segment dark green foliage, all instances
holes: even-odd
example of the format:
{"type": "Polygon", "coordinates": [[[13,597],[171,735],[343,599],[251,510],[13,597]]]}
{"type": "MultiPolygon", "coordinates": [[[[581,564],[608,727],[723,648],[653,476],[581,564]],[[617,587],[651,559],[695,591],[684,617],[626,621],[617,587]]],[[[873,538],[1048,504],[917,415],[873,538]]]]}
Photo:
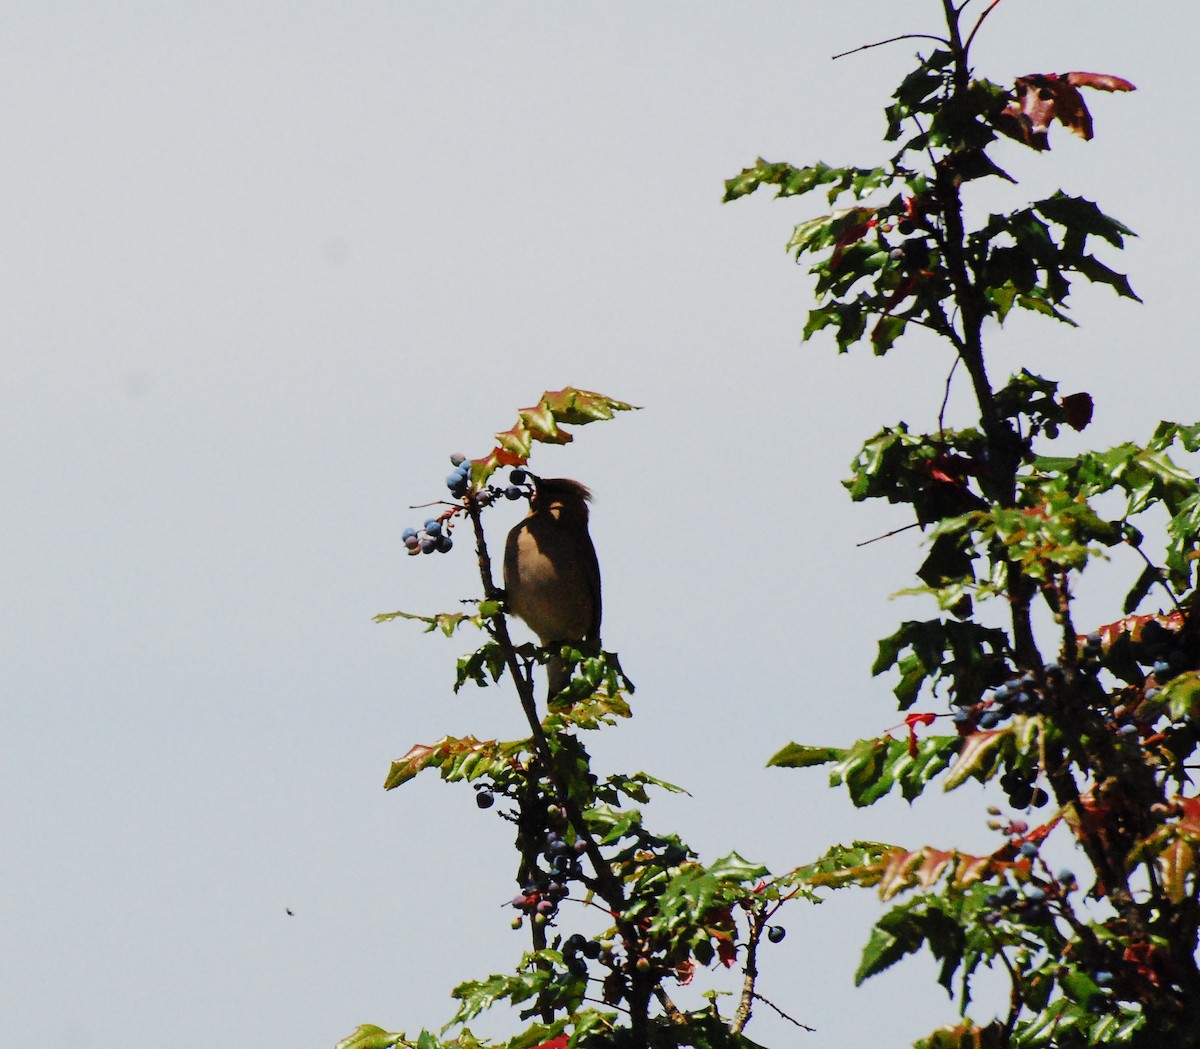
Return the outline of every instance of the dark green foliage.
{"type": "MultiPolygon", "coordinates": [[[[1200,739],[1200,614],[1194,614],[1200,542],[1200,489],[1195,466],[1177,460],[1200,450],[1200,425],[1160,424],[1149,441],[1061,457],[1047,447],[1067,427],[1081,432],[1090,422],[1094,403],[1086,391],[1061,395],[1055,382],[1026,370],[995,387],[985,368],[984,325],[1019,308],[1073,325],[1067,302],[1076,275],[1138,302],[1127,278],[1097,254],[1122,248],[1132,231],[1088,200],[1061,192],[968,227],[965,200],[975,178],[1011,177],[986,156],[999,131],[1036,149],[1048,149],[1045,129],[1021,123],[1036,106],[1087,138],[1092,125],[1077,89],[1131,90],[1127,80],[1095,74],[1035,74],[1021,78],[1013,93],[977,77],[966,54],[975,29],[959,31],[966,5],[944,5],[948,35],[901,83],[887,109],[886,139],[900,148],[875,178],[859,183],[852,207],[799,222],[786,247],[809,264],[817,302],[802,328],[805,340],[829,329],[840,352],[861,341],[883,354],[916,326],[941,338],[971,385],[979,415],[975,426],[921,433],[902,422],[884,427],[863,445],[846,484],[853,500],[880,499],[907,508],[928,539],[912,593],[932,596],[944,615],[906,622],[880,643],[873,673],[892,675],[906,735],[861,740],[846,748],[789,743],[770,763],[798,768],[825,764],[856,805],[871,805],[899,784],[910,801],[936,780],[949,790],[971,779],[998,782],[1013,808],[1046,813],[1041,825],[992,819],[1004,840],[989,857],[968,857],[935,848],[890,850],[831,867],[825,883],[876,886],[886,900],[909,892],[876,924],[857,976],[860,981],[927,947],[941,965],[939,982],[968,1006],[971,978],[980,964],[1003,967],[1013,983],[1008,1013],[980,1027],[968,1021],[933,1033],[922,1047],[1197,1044],[1200,991],[1200,806],[1185,767],[1200,739]],[[1090,566],[1108,558],[1128,573],[1124,606],[1109,621],[1076,626],[1074,599],[1090,566]],[[1049,835],[1072,839],[1095,876],[1090,898],[1073,897],[1075,877],[1056,877],[1042,864],[1041,842],[1049,835]],[[925,727],[943,716],[956,728],[954,736],[922,735],[925,727]],[[1049,629],[1034,616],[1035,605],[1049,607],[1049,629]],[[1145,534],[1166,524],[1157,546],[1145,534]],[[1133,615],[1152,601],[1161,611],[1133,615]]],[[[848,187],[848,169],[760,164],[727,184],[727,200],[773,183],[788,197],[831,185],[830,203],[848,187]]]]}

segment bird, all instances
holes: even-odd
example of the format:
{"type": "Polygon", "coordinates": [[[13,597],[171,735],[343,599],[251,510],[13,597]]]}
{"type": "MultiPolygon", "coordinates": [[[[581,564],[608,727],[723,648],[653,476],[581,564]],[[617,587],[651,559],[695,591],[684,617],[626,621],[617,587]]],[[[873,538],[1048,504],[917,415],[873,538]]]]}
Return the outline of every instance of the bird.
{"type": "Polygon", "coordinates": [[[504,581],[507,609],[525,622],[551,654],[547,664],[550,697],[555,696],[570,684],[571,672],[557,651],[566,643],[574,647],[581,643],[599,646],[602,609],[600,569],[588,528],[590,490],[578,481],[565,478],[539,478],[529,474],[533,487],[528,515],[508,533],[504,561],[504,581]]]}

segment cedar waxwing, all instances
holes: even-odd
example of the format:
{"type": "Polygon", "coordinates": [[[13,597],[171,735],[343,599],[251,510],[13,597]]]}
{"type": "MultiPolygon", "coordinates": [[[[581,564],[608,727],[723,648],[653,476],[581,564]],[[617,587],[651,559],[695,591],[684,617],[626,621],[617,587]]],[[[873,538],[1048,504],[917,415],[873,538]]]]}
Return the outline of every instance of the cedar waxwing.
{"type": "MultiPolygon", "coordinates": [[[[601,583],[597,557],[588,530],[589,490],[577,481],[563,478],[543,479],[532,477],[534,487],[528,515],[508,534],[504,562],[504,578],[508,610],[525,621],[547,649],[556,650],[564,644],[576,645],[580,642],[599,642],[601,618],[601,583]]],[[[571,674],[558,655],[553,655],[547,663],[550,697],[568,686],[571,674]]]]}

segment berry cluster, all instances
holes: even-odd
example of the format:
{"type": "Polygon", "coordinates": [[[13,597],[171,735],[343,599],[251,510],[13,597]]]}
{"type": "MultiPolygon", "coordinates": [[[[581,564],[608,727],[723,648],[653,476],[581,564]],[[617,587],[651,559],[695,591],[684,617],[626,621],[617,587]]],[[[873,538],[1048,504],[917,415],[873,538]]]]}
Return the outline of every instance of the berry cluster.
{"type": "Polygon", "coordinates": [[[588,974],[587,960],[595,960],[600,957],[603,949],[601,944],[595,940],[591,940],[578,933],[572,933],[564,942],[562,946],[562,954],[564,963],[569,972],[578,977],[585,978],[588,974]]]}
{"type": "MultiPolygon", "coordinates": [[[[1074,874],[1065,868],[1052,878],[1047,869],[1045,879],[1031,881],[1020,888],[1009,885],[987,896],[984,901],[990,912],[987,919],[993,923],[1005,918],[1032,924],[1043,924],[1051,919],[1050,903],[1056,900],[1064,900],[1069,893],[1078,887],[1074,874]]],[[[1025,821],[1013,820],[1002,828],[1009,837],[1018,857],[1032,861],[1039,857],[1039,843],[1024,838],[1029,828],[1025,821]]]]}
{"type": "Polygon", "coordinates": [[[907,237],[889,252],[889,258],[894,263],[903,265],[907,270],[920,271],[928,269],[931,261],[929,241],[923,236],[907,236],[913,232],[913,225],[906,220],[902,220],[897,231],[907,237]]]}
{"type": "Polygon", "coordinates": [[[1049,792],[1036,784],[1035,778],[1013,769],[1009,769],[1000,778],[1000,784],[1008,798],[1009,805],[1015,809],[1040,808],[1049,802],[1049,792]]]}
{"type": "Polygon", "coordinates": [[[471,461],[464,456],[456,453],[450,457],[455,469],[446,479],[446,484],[452,495],[457,499],[461,499],[467,492],[470,486],[471,470],[471,461]]]}
{"type": "Polygon", "coordinates": [[[991,911],[987,918],[993,923],[1005,918],[1031,924],[1043,924],[1049,920],[1051,915],[1047,904],[1047,891],[1040,886],[1031,884],[1024,887],[1023,891],[1014,886],[1007,886],[998,892],[987,896],[984,903],[991,911]]]}
{"type": "Polygon", "coordinates": [[[449,533],[452,526],[450,520],[430,519],[425,521],[421,530],[406,528],[402,534],[402,540],[410,555],[429,554],[435,552],[446,553],[452,548],[453,542],[449,533]]]}
{"type": "MultiPolygon", "coordinates": [[[[1011,678],[987,692],[976,702],[961,702],[955,699],[952,717],[955,724],[968,731],[974,726],[984,730],[993,729],[1003,721],[1016,714],[1036,714],[1043,708],[1042,697],[1036,675],[1030,671],[1018,677],[1011,678]]],[[[1046,671],[1051,674],[1051,667],[1046,671]]]]}
{"type": "Polygon", "coordinates": [[[1195,662],[1186,651],[1179,633],[1169,629],[1157,619],[1150,619],[1143,624],[1139,639],[1133,646],[1134,657],[1140,665],[1149,667],[1149,672],[1160,687],[1184,671],[1194,668],[1195,662]]]}
{"type": "Polygon", "coordinates": [[[510,472],[510,484],[504,490],[504,494],[507,499],[515,501],[529,494],[526,488],[522,487],[528,482],[529,478],[527,471],[517,468],[510,472]]]}
{"type": "MultiPolygon", "coordinates": [[[[407,528],[402,532],[402,539],[410,555],[448,551],[454,546],[450,534],[457,517],[465,512],[465,504],[461,503],[445,511],[437,518],[426,520],[421,529],[407,528]]],[[[502,496],[512,501],[527,496],[531,493],[527,485],[530,477],[526,470],[514,469],[510,476],[510,484],[504,488],[488,485],[480,487],[472,497],[479,507],[487,507],[502,496]]],[[[472,461],[459,453],[450,457],[455,469],[446,479],[447,488],[455,499],[463,500],[471,493],[472,461]]]]}
{"type": "MultiPolygon", "coordinates": [[[[549,921],[556,913],[560,902],[568,896],[568,882],[581,878],[583,873],[578,859],[585,849],[583,841],[568,842],[558,829],[552,827],[546,833],[542,843],[542,854],[550,869],[547,875],[538,874],[537,880],[528,880],[511,902],[514,908],[536,920],[549,921]]],[[[518,920],[513,927],[520,926],[518,920]]]]}

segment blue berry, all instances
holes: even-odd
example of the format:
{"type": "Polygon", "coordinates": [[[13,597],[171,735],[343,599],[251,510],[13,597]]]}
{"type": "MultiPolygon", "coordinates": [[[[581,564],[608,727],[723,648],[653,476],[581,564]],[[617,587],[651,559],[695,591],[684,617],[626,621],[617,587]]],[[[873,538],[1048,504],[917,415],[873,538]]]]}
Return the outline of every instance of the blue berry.
{"type": "Polygon", "coordinates": [[[1166,660],[1159,660],[1153,664],[1151,671],[1159,680],[1160,682],[1165,680],[1171,676],[1171,666],[1166,660]]]}
{"type": "Polygon", "coordinates": [[[522,498],[525,492],[521,488],[514,486],[510,486],[506,488],[504,493],[506,498],[510,500],[516,500],[522,498]]]}
{"type": "Polygon", "coordinates": [[[436,520],[432,520],[425,523],[424,530],[429,537],[435,538],[441,534],[442,530],[442,526],[440,522],[436,520]]]}
{"type": "Polygon", "coordinates": [[[1059,882],[1065,885],[1075,883],[1076,878],[1073,872],[1068,869],[1061,869],[1056,876],[1059,882]]]}
{"type": "Polygon", "coordinates": [[[1026,899],[1035,902],[1040,902],[1044,900],[1046,896],[1045,890],[1038,886],[1030,886],[1026,888],[1025,895],[1026,899]]]}
{"type": "Polygon", "coordinates": [[[1049,920],[1050,915],[1048,910],[1044,903],[1035,903],[1024,911],[1024,917],[1026,921],[1037,924],[1043,923],[1049,920]]]}
{"type": "Polygon", "coordinates": [[[432,554],[437,548],[437,541],[434,539],[429,537],[420,539],[419,544],[420,550],[422,554],[432,554]]]}
{"type": "Polygon", "coordinates": [[[452,540],[449,535],[443,534],[437,539],[437,551],[443,553],[449,552],[453,545],[452,540]]]}
{"type": "Polygon", "coordinates": [[[403,530],[401,537],[403,541],[405,541],[416,536],[417,534],[416,530],[410,527],[403,530]]]}
{"type": "Polygon", "coordinates": [[[767,931],[768,940],[772,943],[779,943],[786,937],[786,929],[780,926],[770,926],[767,931]]]}
{"type": "Polygon", "coordinates": [[[979,726],[983,729],[990,729],[996,726],[1000,720],[1000,715],[995,709],[985,711],[981,716],[979,720],[979,726]]]}
{"type": "Polygon", "coordinates": [[[514,485],[524,484],[528,477],[527,473],[524,469],[516,468],[510,474],[510,483],[514,485]]]}
{"type": "Polygon", "coordinates": [[[419,545],[419,540],[415,532],[405,537],[404,544],[409,550],[416,549],[419,545]]]}
{"type": "Polygon", "coordinates": [[[1033,858],[1038,854],[1039,848],[1038,844],[1034,842],[1028,841],[1021,844],[1018,851],[1021,856],[1027,858],[1033,858]]]}
{"type": "Polygon", "coordinates": [[[1114,977],[1112,973],[1108,971],[1098,971],[1094,976],[1094,980],[1097,985],[1103,987],[1109,986],[1113,983],[1114,977]]]}

